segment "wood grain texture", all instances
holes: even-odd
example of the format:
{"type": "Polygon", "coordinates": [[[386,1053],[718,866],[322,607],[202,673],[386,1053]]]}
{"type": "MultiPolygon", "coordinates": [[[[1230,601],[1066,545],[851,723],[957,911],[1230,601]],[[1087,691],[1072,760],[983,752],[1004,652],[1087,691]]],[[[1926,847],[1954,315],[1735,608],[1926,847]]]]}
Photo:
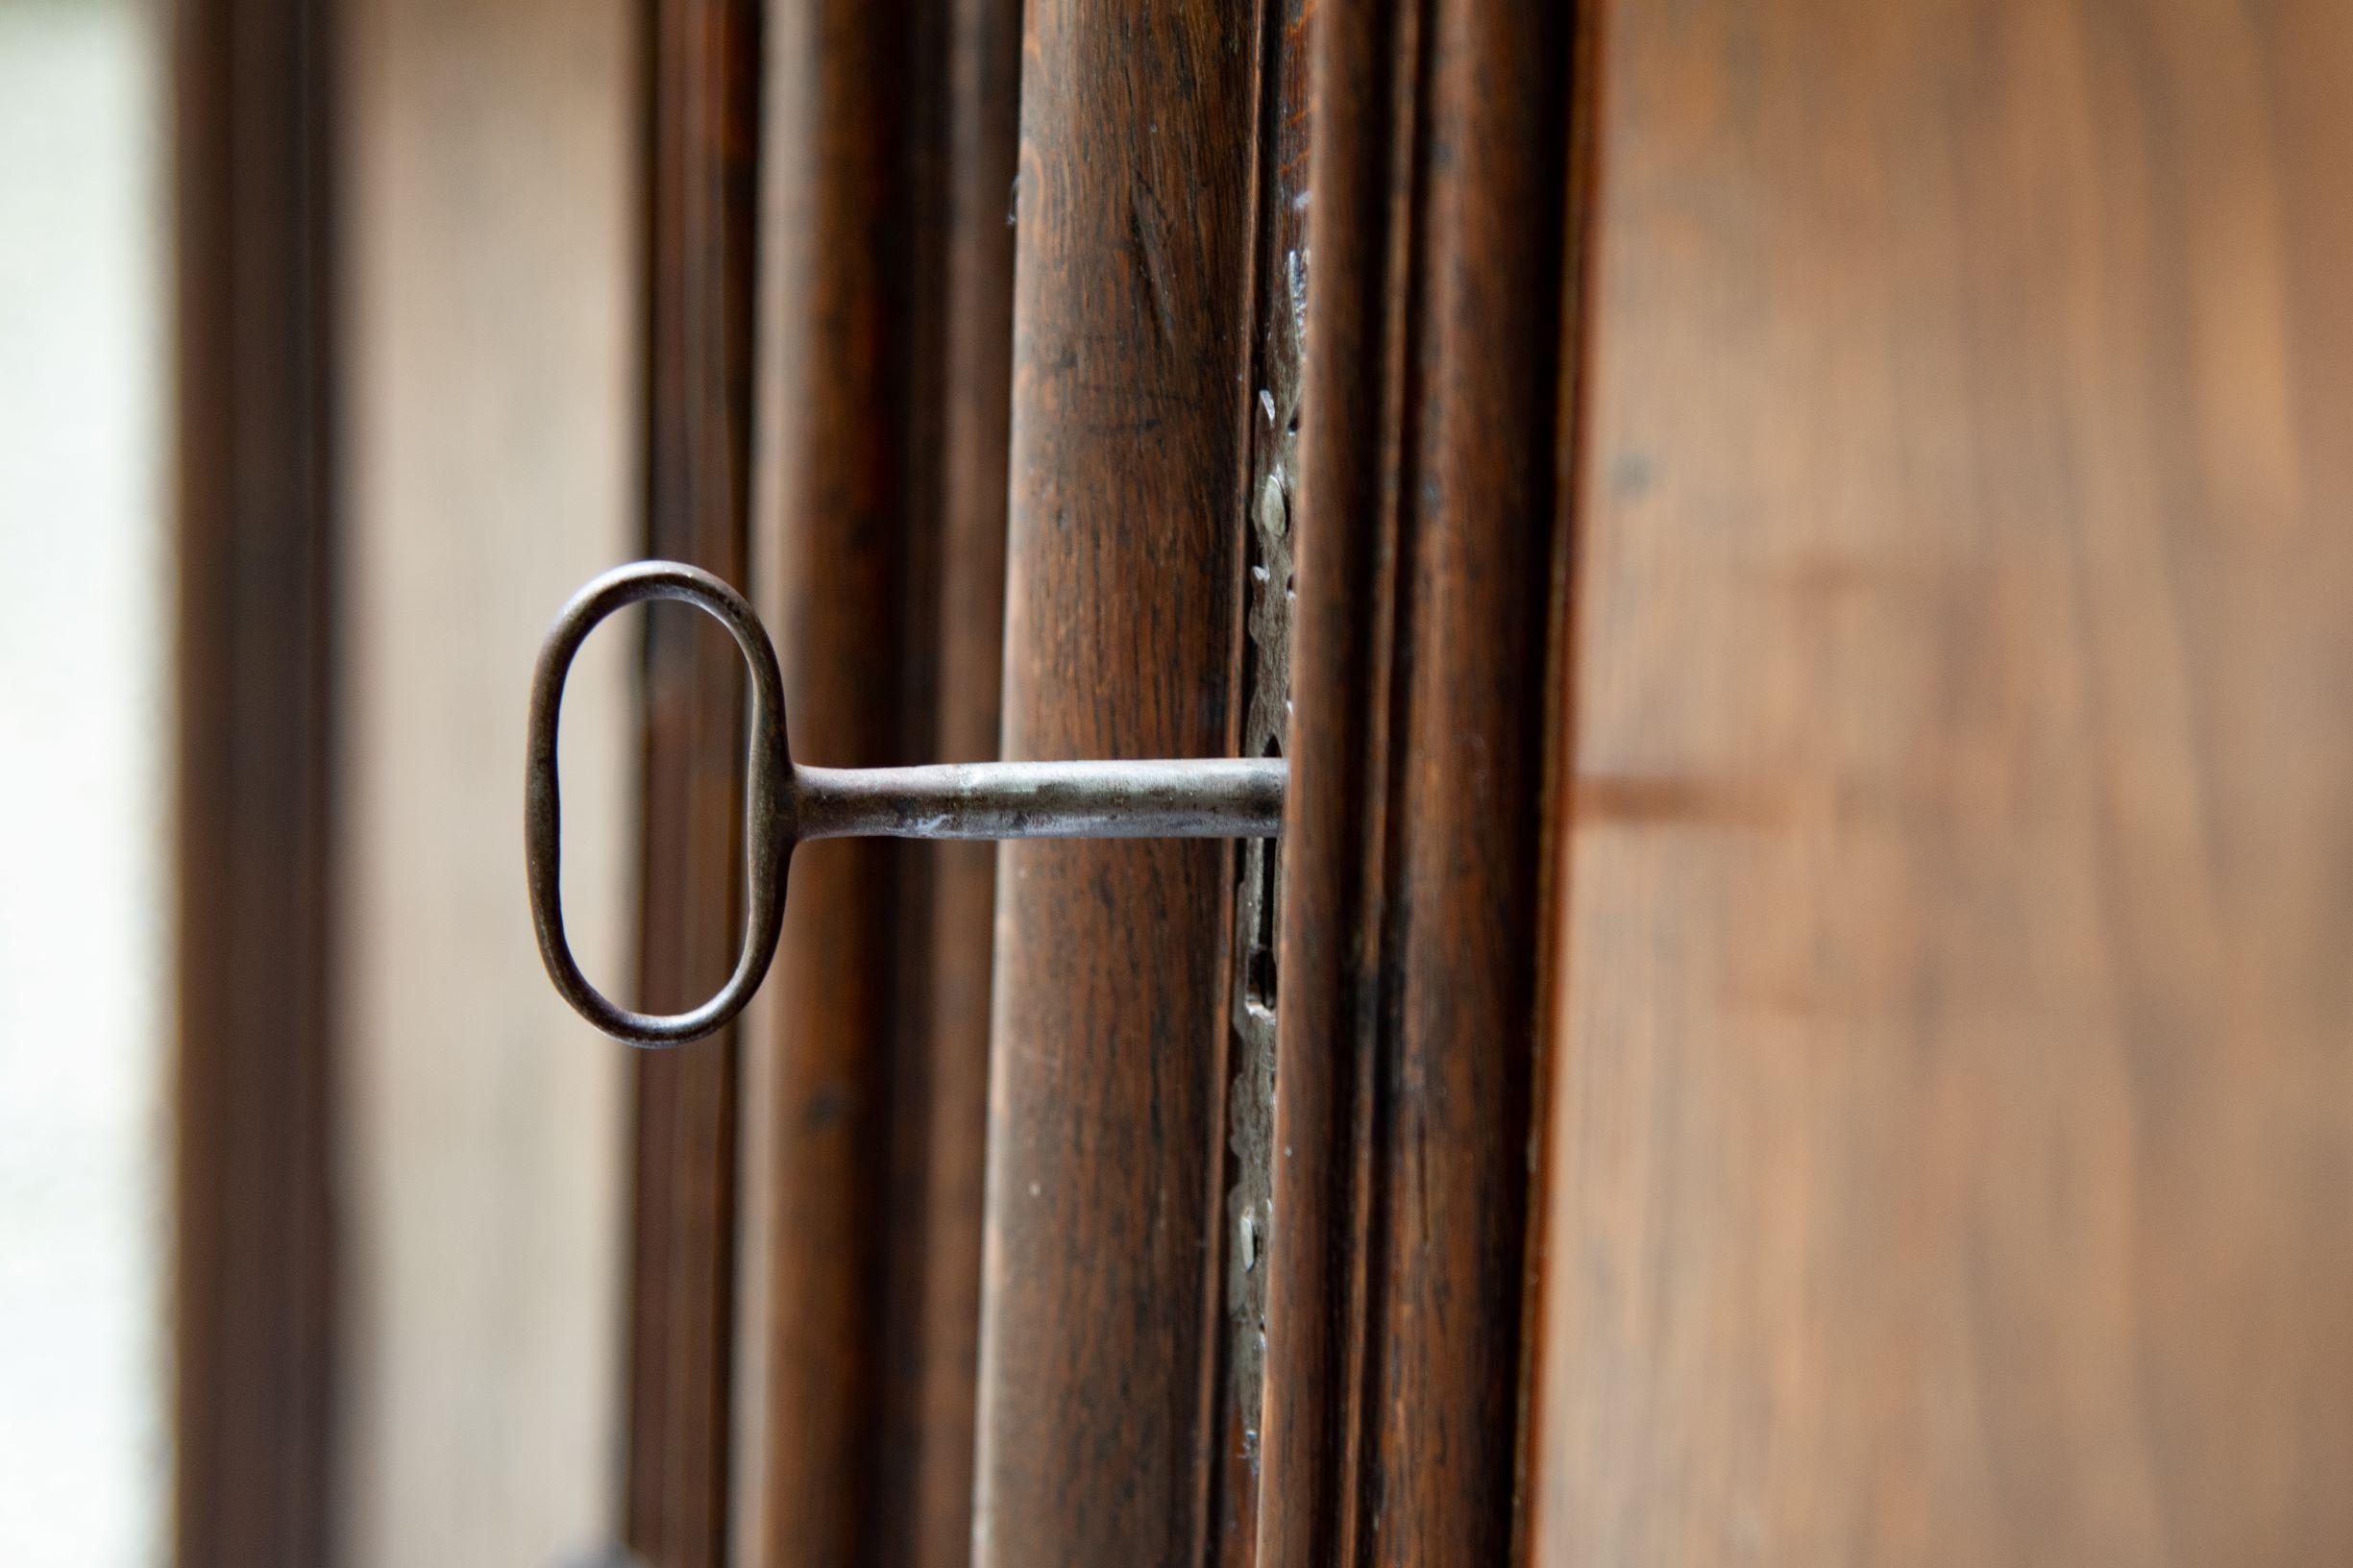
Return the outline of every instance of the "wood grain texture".
{"type": "MultiPolygon", "coordinates": [[[[905,468],[915,278],[906,262],[907,172],[886,84],[899,83],[919,113],[923,94],[904,79],[911,20],[900,8],[839,2],[783,10],[771,17],[768,209],[763,240],[777,257],[767,295],[779,346],[762,383],[775,478],[757,523],[770,618],[784,673],[790,744],[797,760],[836,767],[914,763],[924,720],[905,710],[912,678],[902,621],[929,498],[909,493],[925,472],[905,468]]],[[[779,953],[750,1035],[770,1078],[761,1101],[768,1127],[765,1298],[753,1332],[766,1337],[759,1562],[846,1565],[873,1560],[891,1329],[894,1094],[911,1023],[899,919],[915,859],[906,847],[874,840],[815,844],[794,856],[779,953]]]]}
{"type": "Polygon", "coordinates": [[[2353,731],[2343,722],[2353,678],[2353,12],[2329,4],[1709,3],[1608,10],[1579,603],[1552,1127],[1534,1556],[1542,1563],[2324,1562],[2353,1557],[2353,1229],[2345,1220],[2353,1135],[2353,731]]]}
{"type": "MultiPolygon", "coordinates": [[[[794,755],[826,767],[930,761],[993,750],[1011,291],[1006,208],[1011,180],[1017,34],[1007,6],[995,0],[948,8],[829,4],[772,14],[768,61],[767,363],[761,374],[764,484],[754,527],[785,677],[794,755]]],[[[968,1553],[990,860],[985,849],[944,861],[936,846],[842,840],[797,852],[776,969],[751,1032],[756,1095],[744,1372],[760,1416],[738,1449],[746,1488],[742,1561],[961,1564],[968,1553]]]]}
{"type": "Polygon", "coordinates": [[[327,11],[298,0],[185,0],[174,9],[178,456],[176,1064],[173,1560],[196,1568],[306,1568],[332,1560],[336,1208],[331,1167],[335,1031],[332,970],[334,676],[335,460],[331,36],[327,11]]]}
{"type": "Polygon", "coordinates": [[[1315,40],[1307,383],[1303,406],[1291,796],[1287,809],[1261,1557],[1268,1565],[1505,1561],[1513,1541],[1539,845],[1557,551],[1556,496],[1572,56],[1569,18],[1560,7],[1441,2],[1366,7],[1342,27],[1329,12],[1315,40]]]}
{"type": "MultiPolygon", "coordinates": [[[[737,584],[748,582],[757,218],[761,8],[752,0],[649,0],[645,6],[646,244],[645,554],[695,563],[737,584]]],[[[636,1054],[625,1543],[651,1568],[720,1568],[727,1548],[738,1090],[737,1041],[731,1029],[698,1049],[636,1054]]],[[[649,607],[643,656],[644,744],[639,857],[639,1006],[656,1012],[682,1012],[714,992],[730,973],[742,931],[743,661],[723,629],[691,607],[663,603],[649,607]]]]}
{"type": "MultiPolygon", "coordinates": [[[[1244,286],[1253,256],[1249,203],[1256,35],[1248,16],[1207,2],[1153,7],[1036,0],[1025,14],[1017,257],[1003,740],[1006,756],[1034,758],[1226,755],[1239,716],[1233,686],[1250,332],[1244,286]]],[[[1229,851],[1213,843],[1016,844],[1000,851],[974,1531],[975,1560],[989,1568],[1044,1562],[1196,1563],[1208,1549],[1206,1512],[1215,1444],[1213,1341],[1220,1228],[1229,851]]]]}
{"type": "MultiPolygon", "coordinates": [[[[1017,156],[1021,30],[1018,0],[958,0],[948,11],[942,155],[945,217],[938,436],[941,467],[936,579],[935,743],[924,760],[985,761],[999,754],[1015,235],[1011,215],[1017,156]]],[[[986,843],[929,845],[928,979],[921,1165],[922,1262],[916,1299],[913,1430],[906,1461],[905,1536],[892,1560],[908,1568],[963,1568],[970,1556],[996,846],[986,843]]]]}

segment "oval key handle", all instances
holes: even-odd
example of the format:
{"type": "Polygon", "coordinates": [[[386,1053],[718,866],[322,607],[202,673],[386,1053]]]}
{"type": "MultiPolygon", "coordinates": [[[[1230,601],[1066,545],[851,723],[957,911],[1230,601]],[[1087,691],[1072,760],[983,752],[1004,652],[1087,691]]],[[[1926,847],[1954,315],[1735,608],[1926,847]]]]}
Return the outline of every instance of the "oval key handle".
{"type": "Polygon", "coordinates": [[[1013,762],[866,769],[797,767],[789,758],[779,667],[766,631],[748,600],[718,576],[683,563],[645,560],[609,571],[583,587],[555,618],[536,663],[527,723],[525,827],[528,894],[540,951],[552,983],[573,1008],[608,1036],[640,1046],[669,1046],[707,1036],[737,1017],[763,980],[779,938],[790,852],[801,841],[856,835],[941,839],[1272,837],[1280,834],[1287,768],[1283,759],[1013,762]],[[623,607],[650,599],[679,600],[713,615],[732,635],[751,673],[746,812],[747,905],[745,933],[732,975],[714,996],[685,1013],[653,1016],[619,1007],[588,981],[568,946],[561,904],[557,727],[566,678],[579,646],[601,621],[623,607]]]}
{"type": "Polygon", "coordinates": [[[769,968],[780,929],[785,875],[794,838],[794,788],[784,730],[781,678],[773,648],[754,609],[739,592],[709,572],[680,563],[647,560],[609,571],[588,583],[564,606],[545,639],[535,667],[527,724],[525,828],[529,901],[540,951],[551,982],[570,1006],[606,1035],[643,1046],[668,1046],[702,1038],[734,1018],[756,991],[769,968]],[[671,1015],[635,1013],[611,1002],[584,976],[567,943],[562,907],[558,721],[567,675],[580,645],[598,625],[620,608],[654,598],[687,601],[716,618],[733,637],[750,671],[750,713],[746,799],[747,926],[733,972],[719,992],[691,1011],[671,1015]]]}

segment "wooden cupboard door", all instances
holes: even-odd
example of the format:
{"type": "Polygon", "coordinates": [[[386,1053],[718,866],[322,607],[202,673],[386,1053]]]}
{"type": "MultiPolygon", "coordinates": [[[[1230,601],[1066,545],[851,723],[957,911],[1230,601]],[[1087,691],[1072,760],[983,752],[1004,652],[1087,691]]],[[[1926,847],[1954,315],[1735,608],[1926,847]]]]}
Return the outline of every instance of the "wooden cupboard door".
{"type": "Polygon", "coordinates": [[[1264,848],[1196,843],[1029,843],[989,852],[831,842],[801,853],[769,992],[747,1021],[732,1556],[750,1562],[1197,1563],[1497,1560],[1514,1537],[1542,796],[1560,586],[1561,420],[1570,367],[1573,15],[1549,0],[1342,7],[975,0],[946,15],[843,3],[766,12],[762,327],[751,551],[783,663],[796,754],[830,766],[987,752],[1040,758],[1280,754],[1300,739],[1283,874],[1264,848]],[[1018,26],[1019,178],[1013,182],[1010,40],[1018,26]],[[1307,331],[1325,333],[1324,370],[1301,363],[1307,331]]]}
{"type": "Polygon", "coordinates": [[[1561,787],[1530,1537],[1538,1563],[2327,1562],[2353,1556],[2353,12],[2341,4],[1701,3],[1605,6],[1581,479],[1576,494],[1571,767],[1561,787]]]}
{"type": "MultiPolygon", "coordinates": [[[[1204,845],[814,845],[740,1059],[642,1079],[639,1263],[632,1540],[660,1562],[2310,1561],[2353,1551],[2353,1338],[2339,1328],[2353,1271],[2353,985],[2337,950],[2353,916],[2353,536],[2337,523],[2353,492],[2353,196],[2331,160],[2353,128],[2353,23],[2322,4],[2106,6],[2041,0],[1636,4],[1382,0],[1342,8],[977,0],[947,10],[674,1],[675,198],[711,191],[669,275],[710,312],[650,318],[650,357],[748,446],[656,448],[650,497],[695,547],[742,551],[778,637],[799,752],[818,764],[1285,749],[1294,766],[1279,891],[1263,861],[1204,845]],[[1298,601],[1287,645],[1263,617],[1295,531],[1298,601]],[[1292,723],[1267,723],[1266,662],[1288,658],[1292,723]],[[744,130],[761,123],[756,288],[744,130]],[[726,73],[757,40],[758,92],[726,73]],[[741,1148],[702,1133],[743,1107],[741,1148]]],[[[679,733],[651,758],[698,805],[692,860],[724,880],[726,735],[679,733]]],[[[646,956],[649,978],[705,962],[708,931],[646,956]]]]}

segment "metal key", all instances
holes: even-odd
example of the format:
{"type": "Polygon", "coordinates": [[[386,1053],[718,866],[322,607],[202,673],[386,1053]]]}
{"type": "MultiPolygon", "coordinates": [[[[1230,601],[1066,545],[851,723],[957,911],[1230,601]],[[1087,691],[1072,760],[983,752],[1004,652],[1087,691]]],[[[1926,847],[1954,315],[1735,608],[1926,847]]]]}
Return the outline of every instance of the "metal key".
{"type": "Polygon", "coordinates": [[[609,571],[583,587],[555,618],[536,663],[528,719],[525,821],[528,892],[540,950],[552,983],[574,1009],[610,1037],[640,1046],[668,1046],[708,1036],[737,1016],[764,978],[779,936],[790,854],[798,842],[860,835],[928,839],[1275,837],[1281,830],[1287,767],[1282,759],[1010,762],[837,770],[793,764],[789,756],[778,661],[757,614],[740,593],[709,572],[676,562],[642,561],[609,571]],[[730,632],[750,669],[751,697],[746,801],[747,909],[745,933],[733,973],[719,992],[694,1009],[674,1015],[646,1015],[616,1006],[584,977],[566,941],[561,903],[557,724],[566,678],[576,653],[591,630],[615,610],[650,599],[680,600],[709,613],[730,632]]]}

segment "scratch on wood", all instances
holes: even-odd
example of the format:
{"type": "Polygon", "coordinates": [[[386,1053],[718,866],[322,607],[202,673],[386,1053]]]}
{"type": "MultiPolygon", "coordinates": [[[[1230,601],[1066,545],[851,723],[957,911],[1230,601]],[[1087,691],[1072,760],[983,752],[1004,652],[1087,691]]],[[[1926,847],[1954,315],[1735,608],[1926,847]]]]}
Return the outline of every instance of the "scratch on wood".
{"type": "Polygon", "coordinates": [[[1142,180],[1130,180],[1130,235],[1146,286],[1145,291],[1159,336],[1164,343],[1173,345],[1175,336],[1165,233],[1165,211],[1142,180]]]}

